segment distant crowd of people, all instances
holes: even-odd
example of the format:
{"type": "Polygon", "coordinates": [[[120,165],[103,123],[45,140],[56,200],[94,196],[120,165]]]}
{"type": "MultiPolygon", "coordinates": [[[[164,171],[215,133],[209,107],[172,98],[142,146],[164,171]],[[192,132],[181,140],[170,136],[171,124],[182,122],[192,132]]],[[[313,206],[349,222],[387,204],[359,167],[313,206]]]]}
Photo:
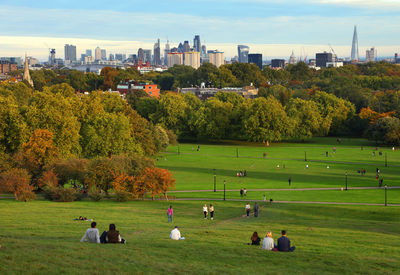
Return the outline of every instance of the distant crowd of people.
{"type": "MultiPolygon", "coordinates": [[[[291,246],[291,242],[289,238],[286,235],[286,231],[282,229],[281,233],[282,235],[279,239],[278,237],[277,243],[275,243],[273,238],[272,237],[272,232],[268,231],[265,236],[262,243],[261,249],[272,251],[291,252],[295,251],[295,246],[291,246]]],[[[260,245],[261,240],[257,232],[254,232],[250,239],[251,241],[251,245],[261,246],[260,245]]]]}

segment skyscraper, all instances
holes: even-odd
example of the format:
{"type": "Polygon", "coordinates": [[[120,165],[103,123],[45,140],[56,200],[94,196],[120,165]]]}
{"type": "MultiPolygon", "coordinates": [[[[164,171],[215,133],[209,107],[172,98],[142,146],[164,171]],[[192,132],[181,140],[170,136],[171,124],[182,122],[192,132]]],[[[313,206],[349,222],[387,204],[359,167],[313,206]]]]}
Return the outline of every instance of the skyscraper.
{"type": "Polygon", "coordinates": [[[249,51],[249,47],[245,45],[238,45],[238,53],[239,63],[248,63],[248,57],[249,51]]]}
{"type": "Polygon", "coordinates": [[[138,57],[138,61],[144,62],[145,58],[144,60],[144,50],[141,48],[138,49],[138,55],[137,53],[138,57]]]}
{"type": "Polygon", "coordinates": [[[376,54],[377,52],[375,48],[373,46],[370,50],[366,50],[366,62],[375,62],[376,58],[376,54]]]}
{"type": "Polygon", "coordinates": [[[101,59],[102,61],[106,61],[107,60],[107,56],[106,51],[105,49],[101,49],[101,59]]]}
{"type": "Polygon", "coordinates": [[[76,61],[76,46],[67,44],[65,44],[64,49],[64,57],[65,61],[67,61],[71,62],[76,61]]]}
{"type": "Polygon", "coordinates": [[[351,53],[351,60],[354,61],[358,61],[359,59],[358,39],[357,31],[357,27],[355,26],[354,26],[354,30],[353,37],[351,53]]]}
{"type": "Polygon", "coordinates": [[[165,46],[164,55],[164,65],[167,65],[168,67],[168,53],[172,52],[170,51],[170,47],[169,42],[167,39],[167,42],[165,46]]]}
{"type": "Polygon", "coordinates": [[[261,71],[262,69],[262,54],[249,54],[248,57],[248,62],[249,64],[252,63],[256,64],[260,69],[261,71]]]}
{"type": "Polygon", "coordinates": [[[50,51],[49,60],[50,65],[55,65],[56,63],[55,58],[56,60],[56,51],[55,49],[51,49],[50,51]]]}
{"type": "Polygon", "coordinates": [[[95,61],[100,61],[101,59],[101,49],[98,47],[96,47],[95,50],[95,61]]]}
{"type": "Polygon", "coordinates": [[[194,68],[194,69],[198,69],[200,66],[200,52],[185,52],[184,55],[184,65],[190,66],[194,68]]]}
{"type": "Polygon", "coordinates": [[[188,41],[184,41],[183,48],[183,52],[190,52],[190,45],[188,41]]]}
{"type": "Polygon", "coordinates": [[[175,53],[169,53],[168,56],[168,67],[173,67],[175,65],[182,65],[183,63],[183,53],[173,52],[175,53]]]}
{"type": "Polygon", "coordinates": [[[323,53],[316,53],[316,67],[325,68],[327,67],[327,63],[330,63],[334,61],[333,55],[334,54],[325,52],[323,53]]]}
{"type": "Polygon", "coordinates": [[[154,63],[152,63],[156,66],[162,65],[161,64],[161,54],[160,43],[160,39],[158,39],[156,43],[154,45],[154,63]]]}
{"type": "Polygon", "coordinates": [[[86,49],[86,56],[92,56],[92,50],[90,49],[86,49]]]}
{"type": "Polygon", "coordinates": [[[181,43],[179,44],[177,50],[178,48],[177,52],[182,53],[184,52],[183,48],[183,44],[181,43]]]}
{"type": "Polygon", "coordinates": [[[144,55],[144,63],[145,63],[149,62],[151,65],[152,61],[152,53],[151,49],[145,49],[144,51],[143,49],[144,55]]]}
{"type": "Polygon", "coordinates": [[[195,35],[194,40],[193,48],[195,52],[201,52],[201,46],[200,37],[199,35],[195,35]]]}

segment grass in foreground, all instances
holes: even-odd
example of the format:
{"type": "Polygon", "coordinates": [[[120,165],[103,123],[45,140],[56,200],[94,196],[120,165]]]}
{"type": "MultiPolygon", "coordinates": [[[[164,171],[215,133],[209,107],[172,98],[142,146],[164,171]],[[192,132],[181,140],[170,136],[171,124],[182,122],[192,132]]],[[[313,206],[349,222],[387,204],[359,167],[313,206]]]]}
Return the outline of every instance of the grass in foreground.
{"type": "Polygon", "coordinates": [[[8,200],[1,200],[2,217],[0,221],[0,274],[28,273],[35,274],[49,273],[86,274],[119,274],[146,273],[179,274],[183,273],[200,274],[337,274],[393,274],[400,270],[400,221],[399,208],[393,207],[327,206],[301,205],[268,205],[262,208],[259,218],[243,218],[244,204],[237,202],[215,202],[216,219],[212,221],[202,219],[202,201],[191,202],[145,202],[140,201],[121,203],[111,201],[91,202],[58,203],[43,201],[24,203],[8,200]],[[81,215],[97,220],[100,231],[105,230],[109,223],[116,223],[117,228],[128,241],[126,245],[101,245],[78,242],[90,223],[71,220],[81,215]],[[246,245],[253,231],[263,234],[268,230],[272,230],[274,239],[278,238],[280,229],[288,229],[288,234],[296,248],[295,253],[282,253],[268,252],[246,245]],[[170,231],[175,224],[179,225],[185,241],[173,241],[168,239],[170,231]],[[174,223],[168,224],[165,212],[170,203],[174,206],[174,223]]]}

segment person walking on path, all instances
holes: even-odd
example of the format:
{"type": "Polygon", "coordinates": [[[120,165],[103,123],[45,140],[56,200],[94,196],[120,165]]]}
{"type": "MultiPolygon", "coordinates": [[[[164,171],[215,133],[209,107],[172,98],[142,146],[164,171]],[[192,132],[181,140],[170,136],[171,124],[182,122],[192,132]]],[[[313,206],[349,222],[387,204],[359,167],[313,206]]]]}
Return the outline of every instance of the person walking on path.
{"type": "Polygon", "coordinates": [[[173,210],[172,206],[170,206],[167,211],[168,221],[168,222],[172,222],[173,214],[173,210]]]}
{"type": "Polygon", "coordinates": [[[251,208],[250,203],[247,203],[245,207],[246,215],[248,217],[249,217],[250,211],[251,208]]]}
{"type": "Polygon", "coordinates": [[[242,199],[243,197],[243,195],[244,191],[242,187],[240,190],[240,195],[242,199]]]}
{"type": "Polygon", "coordinates": [[[246,188],[244,188],[243,193],[245,198],[246,198],[247,192],[246,188]]]}
{"type": "Polygon", "coordinates": [[[213,220],[214,214],[214,207],[211,203],[209,207],[210,215],[210,219],[213,220]]]}
{"type": "Polygon", "coordinates": [[[203,207],[204,219],[207,219],[208,211],[207,206],[205,203],[203,207]]]}
{"type": "Polygon", "coordinates": [[[258,206],[257,202],[255,202],[253,210],[254,212],[254,217],[258,217],[259,206],[258,206]]]}
{"type": "Polygon", "coordinates": [[[288,180],[289,186],[290,188],[291,185],[291,181],[292,181],[290,176],[288,180]]]}

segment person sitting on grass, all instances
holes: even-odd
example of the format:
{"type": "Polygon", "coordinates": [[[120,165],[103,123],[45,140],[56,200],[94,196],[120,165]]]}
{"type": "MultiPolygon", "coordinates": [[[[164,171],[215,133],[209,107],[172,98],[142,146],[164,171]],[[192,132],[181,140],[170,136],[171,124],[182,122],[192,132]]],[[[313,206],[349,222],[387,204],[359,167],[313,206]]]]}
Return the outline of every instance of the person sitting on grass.
{"type": "Polygon", "coordinates": [[[262,247],[261,247],[262,249],[272,251],[276,246],[272,237],[272,232],[270,231],[268,231],[264,239],[263,240],[262,247]]]}
{"type": "Polygon", "coordinates": [[[295,246],[290,247],[290,239],[286,237],[286,231],[284,230],[282,230],[282,238],[281,236],[278,240],[278,246],[277,244],[278,251],[285,252],[293,252],[295,250],[295,246]]]}
{"type": "Polygon", "coordinates": [[[251,238],[252,243],[250,244],[253,245],[258,245],[259,247],[261,239],[259,237],[257,232],[254,232],[251,238]]]}
{"type": "Polygon", "coordinates": [[[174,240],[183,240],[186,238],[182,237],[181,238],[181,234],[178,228],[178,226],[174,226],[176,227],[171,231],[170,236],[171,239],[174,240]]]}
{"type": "Polygon", "coordinates": [[[91,224],[91,228],[87,229],[84,235],[81,239],[81,242],[85,242],[87,238],[87,240],[92,243],[100,243],[99,231],[98,230],[96,227],[96,222],[92,222],[91,224]]]}
{"type": "Polygon", "coordinates": [[[109,226],[109,230],[106,234],[106,243],[121,243],[125,244],[126,243],[125,239],[121,238],[119,231],[116,230],[116,228],[115,224],[110,224],[109,226]]]}

